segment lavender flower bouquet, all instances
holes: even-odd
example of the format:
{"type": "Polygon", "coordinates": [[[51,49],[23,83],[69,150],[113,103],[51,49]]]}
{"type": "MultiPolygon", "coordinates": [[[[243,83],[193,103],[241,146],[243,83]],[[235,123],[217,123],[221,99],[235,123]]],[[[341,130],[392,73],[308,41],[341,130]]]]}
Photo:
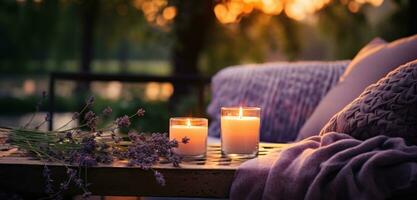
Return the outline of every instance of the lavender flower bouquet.
{"type": "MultiPolygon", "coordinates": [[[[152,170],[155,176],[156,181],[161,185],[165,185],[165,180],[162,174],[152,168],[152,165],[157,164],[162,158],[178,167],[182,158],[173,152],[171,148],[178,147],[178,142],[174,140],[170,141],[166,134],[155,133],[151,135],[139,134],[133,130],[129,130],[128,137],[123,137],[116,133],[119,128],[129,128],[132,119],[141,117],[146,112],[142,109],[138,109],[137,112],[129,116],[125,115],[116,119],[111,123],[101,128],[97,127],[98,122],[112,113],[112,108],[106,107],[99,115],[91,110],[94,103],[94,97],[90,97],[81,111],[74,113],[72,119],[62,126],[52,131],[40,131],[39,127],[50,120],[48,114],[40,124],[33,125],[33,116],[24,127],[11,129],[6,142],[10,145],[14,146],[45,163],[43,173],[46,183],[45,188],[45,192],[50,199],[61,199],[63,194],[69,187],[74,185],[84,191],[83,197],[88,198],[91,194],[88,189],[88,180],[81,178],[81,169],[86,169],[93,166],[101,164],[110,164],[116,160],[127,160],[128,166],[135,166],[145,170],[152,170]],[[59,189],[53,186],[53,178],[48,167],[48,162],[52,161],[64,165],[67,169],[67,177],[65,181],[59,184],[59,189]],[[68,127],[76,119],[82,124],[76,127],[68,127]]],[[[187,138],[181,142],[188,143],[187,138]]],[[[42,100],[47,96],[44,92],[42,100]]],[[[39,110],[40,102],[35,110],[39,110]]]]}

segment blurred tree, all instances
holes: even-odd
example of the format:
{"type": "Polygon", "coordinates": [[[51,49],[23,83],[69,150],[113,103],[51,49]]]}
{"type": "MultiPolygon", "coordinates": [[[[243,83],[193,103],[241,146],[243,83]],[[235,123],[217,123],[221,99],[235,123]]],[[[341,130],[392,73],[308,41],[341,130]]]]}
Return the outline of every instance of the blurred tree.
{"type": "Polygon", "coordinates": [[[331,41],[332,46],[330,47],[334,57],[337,59],[351,59],[362,46],[367,42],[374,36],[375,36],[375,32],[367,28],[367,24],[365,16],[362,12],[354,13],[350,12],[346,6],[337,3],[333,3],[325,9],[318,13],[318,27],[323,35],[329,40],[333,40],[331,41]]]}
{"type": "Polygon", "coordinates": [[[393,2],[395,2],[396,10],[395,12],[388,16],[378,24],[377,29],[378,34],[387,40],[391,41],[400,37],[403,37],[414,34],[417,34],[417,1],[413,0],[397,0],[393,2]]]}
{"type": "MultiPolygon", "coordinates": [[[[283,55],[277,59],[294,60],[299,59],[306,40],[311,38],[301,34],[302,26],[308,25],[321,30],[320,37],[328,44],[323,51],[333,52],[327,59],[351,58],[360,47],[374,36],[379,35],[388,40],[416,33],[416,0],[384,0],[383,4],[395,2],[395,10],[377,25],[370,23],[367,14],[369,6],[364,0],[347,0],[333,1],[321,10],[316,16],[308,15],[301,21],[285,7],[276,7],[277,13],[273,12],[259,0],[254,8],[238,7],[241,11],[249,14],[234,16],[235,23],[225,24],[213,15],[214,8],[219,4],[232,1],[198,0],[192,1],[170,0],[111,0],[107,1],[91,0],[82,1],[76,0],[57,1],[37,0],[5,0],[0,2],[0,55],[1,71],[47,72],[52,70],[74,70],[87,71],[92,70],[91,60],[96,59],[105,60],[118,59],[120,68],[126,71],[129,59],[146,59],[171,60],[174,74],[192,74],[201,73],[212,74],[226,66],[243,63],[265,61],[270,53],[276,51],[283,55]],[[70,60],[76,68],[66,69],[62,61],[70,60]],[[164,12],[171,10],[169,17],[164,19],[164,12]],[[352,11],[351,3],[359,7],[352,11]]],[[[233,4],[224,16],[228,17],[237,6],[233,4]]],[[[176,87],[175,92],[180,94],[187,90],[176,87]]],[[[105,67],[99,69],[106,69],[106,62],[101,62],[105,67]]],[[[371,0],[376,4],[382,0],[371,0]]]]}
{"type": "Polygon", "coordinates": [[[82,26],[81,47],[81,55],[80,72],[91,72],[91,62],[93,58],[94,53],[93,49],[94,41],[94,34],[96,29],[97,21],[99,17],[99,13],[100,1],[98,0],[90,0],[86,1],[81,1],[80,6],[80,17],[82,26]]]}
{"type": "Polygon", "coordinates": [[[47,58],[51,45],[56,37],[55,28],[58,20],[54,17],[57,13],[58,1],[49,1],[42,4],[31,1],[19,3],[15,1],[8,0],[0,2],[0,59],[9,63],[2,63],[2,69],[23,72],[28,69],[24,65],[28,58],[38,62],[33,71],[42,71],[42,67],[47,58]]]}
{"type": "MultiPolygon", "coordinates": [[[[173,27],[174,43],[172,51],[172,65],[174,69],[174,75],[194,75],[199,74],[198,67],[198,60],[207,39],[211,32],[212,23],[214,22],[213,5],[213,1],[203,0],[195,0],[191,1],[175,0],[173,3],[177,10],[177,16],[175,17],[173,27]]],[[[172,104],[175,105],[178,99],[188,93],[190,89],[188,84],[174,84],[174,94],[171,99],[172,104]]]]}
{"type": "Polygon", "coordinates": [[[221,69],[227,66],[245,63],[264,62],[270,51],[280,50],[286,55],[288,60],[292,60],[296,59],[300,51],[301,45],[298,34],[300,23],[290,19],[284,15],[271,16],[257,12],[249,16],[241,19],[240,23],[226,25],[216,22],[214,26],[213,30],[208,39],[209,40],[200,61],[200,68],[203,73],[212,75],[221,69]]]}

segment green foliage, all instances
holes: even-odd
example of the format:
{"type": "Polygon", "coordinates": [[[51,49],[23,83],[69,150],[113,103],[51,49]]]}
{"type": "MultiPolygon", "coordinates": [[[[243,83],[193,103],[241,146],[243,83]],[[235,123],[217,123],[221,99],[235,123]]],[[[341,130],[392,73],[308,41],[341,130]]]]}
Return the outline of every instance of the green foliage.
{"type": "MultiPolygon", "coordinates": [[[[13,0],[0,1],[0,72],[37,73],[67,70],[60,66],[69,60],[76,60],[80,59],[81,37],[81,11],[86,5],[85,1],[44,1],[37,3],[30,1],[19,3],[13,0]]],[[[168,60],[170,45],[169,35],[166,31],[154,28],[144,20],[143,14],[133,7],[131,1],[125,0],[112,0],[110,1],[101,1],[96,5],[98,10],[98,20],[94,38],[95,58],[103,60],[112,59],[125,59],[159,60],[168,60]]]]}
{"type": "Polygon", "coordinates": [[[410,30],[413,22],[415,23],[415,20],[417,20],[410,15],[412,12],[417,12],[416,10],[413,11],[411,5],[411,1],[407,0],[396,0],[394,5],[396,6],[396,11],[391,14],[384,19],[380,21],[376,28],[376,32],[387,41],[390,41],[413,34],[410,30]]]}
{"type": "Polygon", "coordinates": [[[240,64],[244,63],[263,62],[270,51],[274,51],[279,50],[286,54],[289,60],[295,60],[301,49],[301,45],[299,41],[298,34],[300,23],[289,19],[286,15],[270,16],[257,12],[248,17],[243,17],[239,24],[226,25],[217,23],[212,33],[208,38],[207,46],[203,53],[200,63],[201,71],[207,74],[213,74],[222,68],[232,65],[240,64]]]}
{"type": "Polygon", "coordinates": [[[363,45],[371,39],[374,34],[372,34],[367,26],[365,18],[363,13],[358,13],[354,14],[349,11],[346,6],[339,4],[332,4],[327,8],[319,13],[319,20],[318,24],[320,29],[325,37],[332,41],[332,49],[334,53],[333,57],[337,59],[351,59],[363,45]]]}

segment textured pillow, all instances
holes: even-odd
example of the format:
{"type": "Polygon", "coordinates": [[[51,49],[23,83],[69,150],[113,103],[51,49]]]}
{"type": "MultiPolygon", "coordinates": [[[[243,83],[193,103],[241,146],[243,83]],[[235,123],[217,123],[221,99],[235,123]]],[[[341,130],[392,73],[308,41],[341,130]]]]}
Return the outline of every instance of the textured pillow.
{"type": "Polygon", "coordinates": [[[417,60],[416,60],[401,66],[387,75],[376,83],[370,86],[356,99],[348,105],[331,119],[320,132],[321,135],[332,131],[344,133],[348,134],[358,139],[364,140],[377,135],[385,135],[395,137],[401,137],[405,139],[408,144],[417,144],[417,60]]]}
{"type": "Polygon", "coordinates": [[[283,62],[229,67],[219,72],[213,77],[211,86],[212,90],[212,99],[207,111],[211,118],[209,132],[211,136],[220,136],[220,108],[223,106],[257,106],[261,107],[261,141],[284,142],[293,141],[297,136],[298,131],[323,97],[333,85],[335,85],[348,64],[348,61],[337,61],[335,62],[299,62],[293,63],[283,62]]]}
{"type": "Polygon", "coordinates": [[[323,99],[317,107],[311,116],[303,126],[300,131],[298,137],[299,140],[319,133],[321,129],[330,118],[358,96],[366,87],[382,78],[389,72],[399,66],[415,59],[417,59],[417,35],[406,37],[387,44],[382,40],[377,38],[364,47],[352,61],[345,72],[341,77],[340,82],[333,88],[329,92],[323,99]]]}

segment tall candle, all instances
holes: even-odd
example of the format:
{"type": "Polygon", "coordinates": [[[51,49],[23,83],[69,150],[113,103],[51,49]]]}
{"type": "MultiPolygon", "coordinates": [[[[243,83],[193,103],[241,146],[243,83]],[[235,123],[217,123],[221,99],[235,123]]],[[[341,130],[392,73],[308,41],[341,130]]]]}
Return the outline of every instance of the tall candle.
{"type": "Polygon", "coordinates": [[[180,155],[187,157],[202,157],[206,155],[207,142],[208,124],[208,120],[204,118],[170,118],[170,125],[169,136],[171,140],[174,139],[178,141],[178,148],[173,148],[174,152],[180,155]],[[183,138],[187,138],[190,140],[186,143],[182,142],[183,138]]]}
{"type": "Polygon", "coordinates": [[[234,154],[251,157],[256,156],[258,149],[259,140],[260,122],[260,108],[251,107],[241,108],[222,108],[221,125],[221,130],[222,152],[227,155],[234,154]]]}

